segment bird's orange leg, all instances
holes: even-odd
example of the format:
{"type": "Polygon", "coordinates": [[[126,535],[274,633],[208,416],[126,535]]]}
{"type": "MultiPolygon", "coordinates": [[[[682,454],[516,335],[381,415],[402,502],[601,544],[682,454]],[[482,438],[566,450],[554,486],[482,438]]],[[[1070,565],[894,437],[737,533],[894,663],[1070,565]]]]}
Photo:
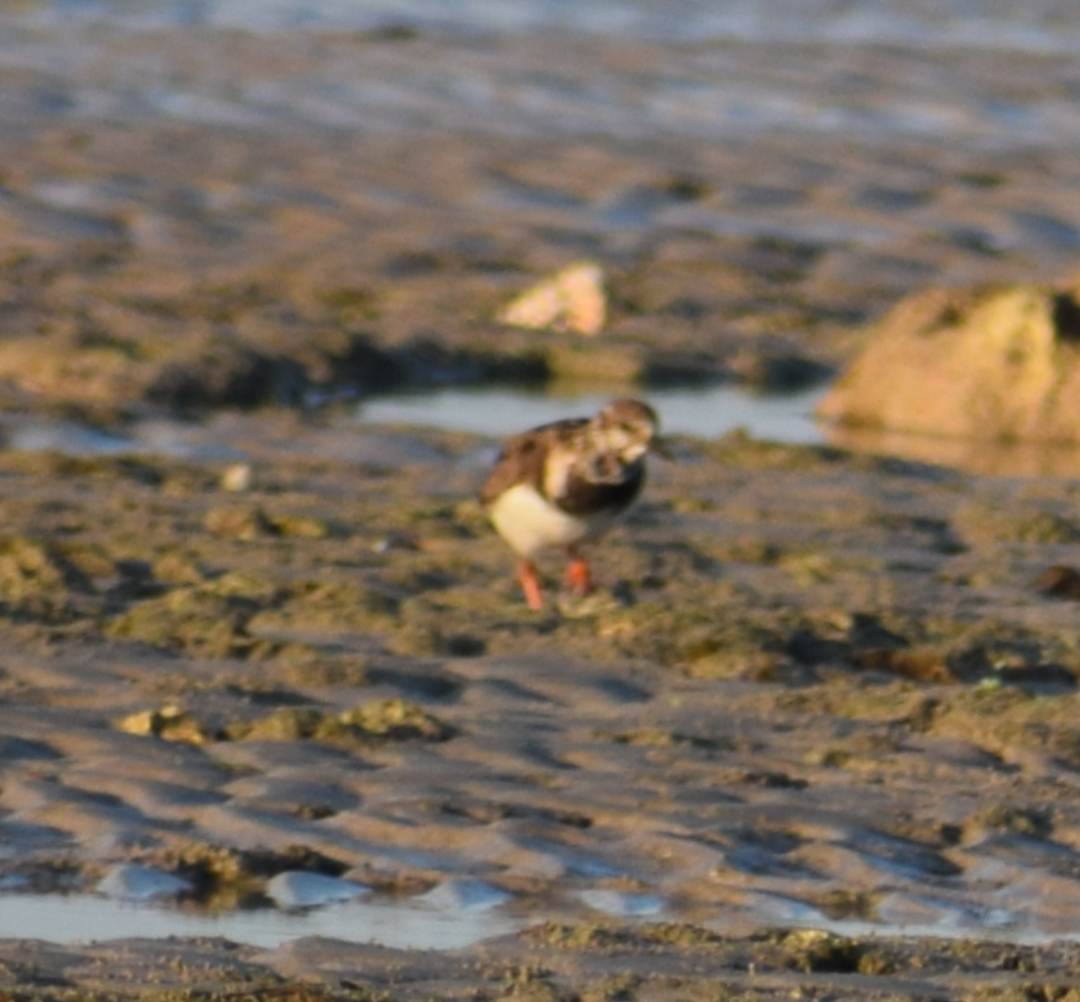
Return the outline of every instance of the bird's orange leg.
{"type": "Polygon", "coordinates": [[[574,592],[581,595],[587,594],[593,590],[594,584],[590,568],[586,560],[575,547],[571,546],[566,549],[570,561],[567,568],[566,575],[567,587],[574,592]]]}
{"type": "Polygon", "coordinates": [[[524,559],[519,563],[518,575],[528,606],[534,610],[542,610],[543,602],[540,583],[535,564],[530,560],[524,559]]]}

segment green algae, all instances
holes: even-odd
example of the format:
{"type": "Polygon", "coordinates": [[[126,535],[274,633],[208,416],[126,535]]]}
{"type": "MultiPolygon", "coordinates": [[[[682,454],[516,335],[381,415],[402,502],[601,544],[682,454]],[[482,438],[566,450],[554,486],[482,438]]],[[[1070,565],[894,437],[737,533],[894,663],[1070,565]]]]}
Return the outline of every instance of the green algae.
{"type": "Polygon", "coordinates": [[[175,705],[169,705],[159,709],[138,712],[122,719],[116,725],[118,729],[136,735],[158,737],[167,741],[175,741],[198,745],[202,745],[217,736],[194,716],[175,705]]]}
{"type": "Polygon", "coordinates": [[[252,541],[266,536],[289,537],[305,539],[322,539],[331,535],[331,527],[323,520],[315,517],[295,515],[277,515],[269,513],[260,505],[213,507],[204,518],[204,525],[207,531],[214,535],[245,541],[252,541]]]}
{"type": "Polygon", "coordinates": [[[781,966],[809,973],[842,973],[847,974],[859,972],[864,946],[858,941],[820,930],[805,930],[798,929],[776,934],[772,940],[779,948],[781,966]]]}
{"type": "Polygon", "coordinates": [[[528,942],[571,951],[594,951],[611,954],[661,945],[698,949],[713,947],[724,942],[723,937],[702,927],[680,923],[646,923],[630,926],[607,922],[592,923],[549,920],[527,929],[521,934],[528,942]]]}
{"type": "MultiPolygon", "coordinates": [[[[374,748],[387,743],[411,741],[444,742],[457,734],[454,728],[411,701],[392,698],[361,703],[347,710],[334,712],[312,705],[282,705],[260,717],[227,720],[219,725],[212,724],[206,715],[171,703],[157,708],[135,712],[115,722],[117,729],[136,735],[197,745],[218,741],[272,741],[276,742],[321,741],[359,749],[374,748]]],[[[269,692],[267,698],[292,704],[303,698],[291,693],[269,692]]]]}
{"type": "Polygon", "coordinates": [[[261,537],[277,534],[274,523],[260,507],[253,506],[213,508],[207,513],[202,524],[210,534],[241,540],[255,540],[261,537]]]}
{"type": "Polygon", "coordinates": [[[22,536],[0,537],[0,613],[10,618],[59,622],[68,621],[77,615],[75,605],[77,597],[93,594],[94,590],[89,572],[98,569],[110,570],[106,557],[94,562],[91,554],[65,553],[63,547],[22,536]]]}
{"type": "Polygon", "coordinates": [[[1080,521],[1037,506],[1030,502],[1017,503],[1006,506],[990,501],[974,499],[963,502],[953,516],[953,522],[961,538],[970,545],[977,546],[1006,543],[1021,543],[1047,545],[1060,543],[1069,544],[1080,541],[1080,521]]]}
{"type": "Polygon", "coordinates": [[[265,906],[269,903],[264,890],[266,881],[283,872],[300,871],[338,877],[345,873],[348,866],[307,846],[291,845],[276,850],[260,847],[240,849],[203,842],[189,842],[148,853],[142,862],[176,875],[188,881],[192,888],[186,897],[209,911],[228,911],[243,907],[265,906]]]}
{"type": "Polygon", "coordinates": [[[270,714],[254,721],[232,723],[226,726],[225,735],[231,740],[260,740],[279,741],[318,740],[367,747],[386,742],[417,740],[440,742],[450,739],[455,732],[453,728],[415,704],[400,698],[369,703],[363,703],[346,711],[330,713],[311,706],[279,708],[270,714]]]}
{"type": "Polygon", "coordinates": [[[252,635],[248,629],[249,623],[258,612],[277,601],[277,590],[273,585],[245,574],[235,573],[202,584],[176,587],[161,596],[134,603],[127,610],[107,623],[104,630],[107,636],[142,642],[160,648],[202,657],[261,659],[271,656],[277,649],[273,643],[252,635]]]}

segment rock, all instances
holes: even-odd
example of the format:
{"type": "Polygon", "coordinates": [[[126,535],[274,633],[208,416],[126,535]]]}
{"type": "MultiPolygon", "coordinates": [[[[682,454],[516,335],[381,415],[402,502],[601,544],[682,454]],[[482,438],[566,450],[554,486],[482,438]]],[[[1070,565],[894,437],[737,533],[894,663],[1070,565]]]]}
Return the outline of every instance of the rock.
{"type": "Polygon", "coordinates": [[[1074,291],[1034,286],[1018,286],[960,290],[932,289],[901,301],[877,326],[868,345],[819,406],[818,416],[844,424],[870,426],[918,434],[987,440],[1021,440],[1051,442],[1080,442],[1080,305],[1074,291]]]}
{"type": "Polygon", "coordinates": [[[55,545],[20,535],[0,537],[0,613],[10,618],[62,621],[71,615],[75,593],[87,594],[93,591],[91,579],[55,545]]]}
{"type": "Polygon", "coordinates": [[[1071,600],[1080,600],[1080,571],[1073,567],[1065,565],[1053,565],[1042,572],[1032,584],[1033,589],[1049,597],[1071,600]]]}
{"type": "Polygon", "coordinates": [[[184,742],[197,745],[205,744],[210,737],[210,732],[190,714],[173,705],[168,705],[159,709],[137,712],[121,719],[116,725],[119,730],[141,736],[156,736],[168,741],[184,742]]]}
{"type": "Polygon", "coordinates": [[[212,509],[204,516],[204,528],[213,535],[251,541],[260,537],[274,535],[276,531],[272,519],[257,505],[236,507],[221,507],[212,509]]]}
{"type": "Polygon", "coordinates": [[[245,492],[251,488],[253,480],[253,471],[250,463],[236,463],[228,467],[223,473],[220,479],[220,486],[224,491],[236,493],[245,492]]]}
{"type": "Polygon", "coordinates": [[[275,590],[258,579],[242,574],[227,574],[211,582],[194,586],[178,587],[162,595],[133,603],[129,608],[104,625],[106,635],[142,642],[158,648],[209,657],[231,657],[257,659],[268,657],[275,649],[273,643],[249,634],[248,623],[258,613],[275,603],[275,590]]]}
{"type": "Polygon", "coordinates": [[[596,262],[585,261],[573,264],[524,292],[504,308],[498,315],[499,321],[508,325],[533,329],[547,329],[569,331],[591,336],[596,334],[603,328],[606,321],[607,305],[603,272],[596,262]]]}
{"type": "Polygon", "coordinates": [[[310,706],[280,707],[267,716],[252,722],[239,722],[227,728],[229,739],[236,740],[283,741],[312,740],[356,742],[366,746],[376,743],[415,740],[442,742],[454,736],[454,729],[415,704],[400,698],[361,704],[350,710],[332,714],[310,706]]]}

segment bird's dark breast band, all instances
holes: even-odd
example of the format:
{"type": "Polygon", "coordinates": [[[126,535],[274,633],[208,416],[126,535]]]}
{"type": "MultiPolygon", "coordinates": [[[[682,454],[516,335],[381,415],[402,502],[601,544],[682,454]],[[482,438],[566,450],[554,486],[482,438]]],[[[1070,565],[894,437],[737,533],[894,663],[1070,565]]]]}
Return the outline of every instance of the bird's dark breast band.
{"type": "Polygon", "coordinates": [[[630,506],[638,496],[644,483],[644,466],[640,467],[621,483],[597,483],[571,474],[567,479],[562,492],[557,499],[553,499],[559,508],[570,515],[585,516],[604,511],[618,513],[630,506]]]}

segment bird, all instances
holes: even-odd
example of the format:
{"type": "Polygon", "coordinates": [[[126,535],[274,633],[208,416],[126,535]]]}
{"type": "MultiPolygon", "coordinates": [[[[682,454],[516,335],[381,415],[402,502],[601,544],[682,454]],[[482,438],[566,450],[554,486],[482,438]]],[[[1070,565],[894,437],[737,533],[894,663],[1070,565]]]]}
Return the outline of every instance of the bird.
{"type": "Polygon", "coordinates": [[[517,573],[528,606],[535,611],[543,608],[542,590],[535,558],[541,551],[561,547],[568,559],[566,582],[570,591],[583,596],[594,589],[593,574],[580,546],[601,538],[639,497],[646,478],[646,454],[668,455],[659,437],[660,420],[654,408],[640,400],[625,398],[612,401],[591,418],[565,418],[524,431],[507,440],[479,492],[479,501],[497,532],[520,558],[517,573]]]}

